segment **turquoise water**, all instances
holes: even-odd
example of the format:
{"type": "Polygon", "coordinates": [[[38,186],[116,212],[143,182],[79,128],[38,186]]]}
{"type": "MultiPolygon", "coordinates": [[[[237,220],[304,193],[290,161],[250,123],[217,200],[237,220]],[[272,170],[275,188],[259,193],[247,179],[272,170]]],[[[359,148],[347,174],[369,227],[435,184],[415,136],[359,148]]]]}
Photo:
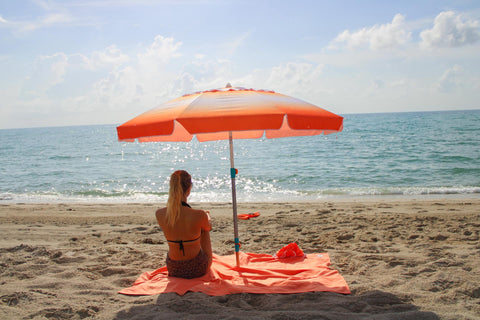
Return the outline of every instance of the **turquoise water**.
{"type": "MultiPolygon", "coordinates": [[[[341,133],[324,136],[234,141],[235,166],[239,171],[237,182],[238,201],[296,201],[326,199],[334,197],[362,197],[376,195],[391,195],[424,196],[454,194],[480,197],[480,110],[468,111],[369,114],[344,115],[344,129],[341,133]]],[[[117,141],[115,125],[95,126],[40,128],[0,130],[0,203],[24,202],[88,201],[99,202],[162,202],[166,200],[168,189],[168,177],[174,169],[186,169],[193,175],[194,187],[190,201],[231,202],[230,167],[228,141],[176,143],[122,143],[117,141]]]]}

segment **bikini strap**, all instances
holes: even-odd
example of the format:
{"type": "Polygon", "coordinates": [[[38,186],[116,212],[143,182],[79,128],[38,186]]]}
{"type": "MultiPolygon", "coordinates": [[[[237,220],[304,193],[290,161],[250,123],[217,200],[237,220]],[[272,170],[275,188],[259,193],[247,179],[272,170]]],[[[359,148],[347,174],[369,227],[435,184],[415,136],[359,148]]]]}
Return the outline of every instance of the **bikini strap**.
{"type": "Polygon", "coordinates": [[[199,240],[201,237],[201,235],[195,239],[189,240],[168,240],[167,238],[167,242],[176,243],[180,244],[179,245],[179,249],[183,252],[184,257],[185,256],[185,252],[184,245],[185,242],[193,242],[199,240]]]}

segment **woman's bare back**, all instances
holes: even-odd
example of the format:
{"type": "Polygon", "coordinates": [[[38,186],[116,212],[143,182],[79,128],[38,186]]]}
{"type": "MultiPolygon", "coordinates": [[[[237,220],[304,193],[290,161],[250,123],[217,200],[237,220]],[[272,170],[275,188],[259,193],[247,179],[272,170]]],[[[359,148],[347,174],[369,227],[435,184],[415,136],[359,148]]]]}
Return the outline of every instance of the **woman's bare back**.
{"type": "Polygon", "coordinates": [[[172,260],[189,260],[195,258],[202,248],[211,258],[211,248],[203,248],[202,243],[202,236],[210,231],[211,227],[208,214],[202,210],[195,210],[191,208],[182,206],[180,210],[180,214],[174,226],[167,224],[166,219],[166,208],[164,208],[157,210],[156,215],[157,221],[163,232],[168,242],[169,248],[169,255],[172,260]]]}

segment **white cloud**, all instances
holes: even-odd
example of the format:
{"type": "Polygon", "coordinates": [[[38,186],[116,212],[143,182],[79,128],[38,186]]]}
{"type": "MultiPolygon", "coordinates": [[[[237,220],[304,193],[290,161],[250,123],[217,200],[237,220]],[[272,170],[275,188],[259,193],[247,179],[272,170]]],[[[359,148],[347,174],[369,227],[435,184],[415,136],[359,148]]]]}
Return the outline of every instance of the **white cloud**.
{"type": "Polygon", "coordinates": [[[303,95],[315,88],[315,84],[322,73],[323,65],[318,64],[316,65],[310,63],[298,62],[292,62],[278,66],[274,66],[271,70],[268,78],[265,84],[266,89],[271,89],[277,91],[294,95],[296,94],[303,95]]]}
{"type": "Polygon", "coordinates": [[[49,14],[43,17],[40,21],[42,25],[47,26],[64,23],[70,22],[74,19],[68,14],[62,13],[52,13],[54,14],[49,14]]]}
{"type": "Polygon", "coordinates": [[[4,26],[10,29],[14,34],[25,34],[39,29],[46,28],[69,25],[77,21],[75,17],[71,15],[69,11],[65,9],[53,2],[49,1],[32,1],[45,12],[30,20],[24,20],[12,18],[8,20],[0,15],[0,27],[4,26]]]}
{"type": "Polygon", "coordinates": [[[373,88],[377,89],[381,89],[381,88],[385,87],[385,81],[381,80],[383,79],[375,78],[377,79],[372,80],[371,84],[373,88]]]}
{"type": "Polygon", "coordinates": [[[144,65],[151,67],[157,65],[161,65],[167,62],[170,58],[181,55],[178,52],[179,47],[183,44],[180,42],[175,42],[173,38],[167,38],[159,35],[155,37],[155,38],[152,44],[147,48],[144,53],[139,53],[138,58],[139,64],[144,65]]]}
{"type": "Polygon", "coordinates": [[[172,89],[173,94],[180,95],[196,91],[222,87],[224,87],[227,82],[233,82],[232,85],[237,86],[239,85],[231,78],[233,77],[232,68],[232,62],[227,59],[216,59],[208,58],[201,56],[183,65],[172,89]]]}
{"type": "Polygon", "coordinates": [[[129,57],[115,46],[109,46],[103,51],[96,51],[89,55],[77,54],[68,55],[62,52],[59,52],[52,55],[38,57],[33,64],[32,71],[26,78],[22,90],[25,98],[29,99],[43,95],[47,96],[52,95],[57,97],[70,95],[78,92],[88,86],[88,82],[95,81],[99,75],[116,70],[129,61],[129,57]]]}
{"type": "Polygon", "coordinates": [[[52,55],[39,57],[34,63],[32,74],[27,77],[23,90],[27,97],[37,96],[43,94],[52,87],[62,82],[66,73],[68,65],[68,57],[63,53],[57,53],[52,55]]]}
{"type": "MultiPolygon", "coordinates": [[[[236,75],[229,80],[233,86],[269,90],[288,95],[314,103],[323,101],[319,97],[324,96],[329,89],[323,83],[329,79],[325,79],[323,72],[324,67],[323,64],[302,62],[289,62],[284,64],[278,65],[268,68],[250,70],[242,75],[236,75]]],[[[222,82],[222,87],[226,84],[222,82]]]]}
{"type": "Polygon", "coordinates": [[[38,19],[31,21],[17,21],[14,23],[12,23],[12,28],[13,27],[15,31],[22,33],[30,32],[38,29],[47,28],[68,24],[74,22],[75,20],[70,14],[66,13],[51,13],[53,14],[48,14],[38,19]]]}
{"type": "Polygon", "coordinates": [[[463,70],[464,71],[462,67],[458,65],[454,65],[454,66],[446,70],[440,78],[437,83],[437,88],[440,92],[444,92],[444,93],[453,91],[461,85],[464,74],[463,70]]]}
{"type": "Polygon", "coordinates": [[[329,49],[336,49],[339,44],[345,43],[348,48],[355,49],[365,47],[375,50],[390,48],[405,44],[409,42],[411,38],[411,32],[409,32],[403,15],[397,13],[394,17],[391,23],[379,25],[375,25],[369,28],[365,28],[352,32],[346,30],[337,36],[330,45],[329,49]]]}
{"type": "MultiPolygon", "coordinates": [[[[107,113],[115,110],[116,112],[110,114],[110,121],[121,121],[124,116],[134,114],[152,107],[170,97],[171,88],[176,75],[168,70],[172,59],[180,56],[179,49],[181,43],[176,41],[172,38],[166,38],[161,36],[157,36],[151,45],[147,47],[135,57],[130,58],[127,64],[125,58],[114,59],[114,60],[125,64],[121,67],[112,69],[108,74],[95,82],[91,91],[85,92],[77,101],[80,109],[82,104],[88,105],[92,109],[107,113]]],[[[124,55],[120,53],[115,49],[115,57],[123,57],[124,55]]]]}
{"type": "MultiPolygon", "coordinates": [[[[76,124],[121,122],[170,98],[178,73],[169,71],[173,59],[179,56],[180,43],[171,38],[157,36],[151,44],[139,50],[137,54],[127,55],[114,45],[108,47],[101,51],[95,51],[88,54],[68,54],[60,52],[51,55],[38,57],[32,65],[31,73],[25,76],[22,82],[10,85],[7,107],[1,114],[10,114],[9,118],[23,119],[23,123],[18,126],[40,126],[56,124],[71,125],[76,124]]],[[[2,125],[7,127],[13,125],[1,120],[2,125]]]]}
{"type": "Polygon", "coordinates": [[[433,27],[431,29],[423,30],[420,34],[422,41],[420,46],[428,48],[439,47],[457,47],[475,43],[480,40],[480,32],[479,28],[480,24],[478,20],[467,20],[461,15],[451,11],[441,12],[435,19],[433,27]]]}
{"type": "Polygon", "coordinates": [[[32,0],[32,2],[36,4],[39,8],[40,7],[45,10],[52,10],[56,3],[51,1],[37,0],[32,0]]]}
{"type": "Polygon", "coordinates": [[[220,50],[227,56],[232,56],[238,49],[239,48],[244,45],[245,41],[247,40],[251,33],[252,32],[247,32],[236,37],[232,37],[230,41],[227,42],[220,45],[220,50]]]}
{"type": "Polygon", "coordinates": [[[478,88],[480,83],[478,57],[479,41],[477,40],[478,22],[466,19],[459,15],[439,14],[435,22],[431,19],[427,24],[425,19],[414,21],[406,21],[401,15],[397,15],[390,24],[367,27],[354,31],[347,30],[334,39],[328,48],[318,53],[306,54],[302,56],[314,65],[324,65],[322,73],[313,83],[314,89],[305,100],[322,105],[331,105],[341,112],[376,112],[428,110],[435,110],[457,108],[478,108],[479,93],[478,88]],[[425,45],[443,47],[436,50],[421,50],[420,41],[425,45]],[[414,38],[411,34],[419,34],[423,29],[422,38],[414,38]],[[390,50],[379,50],[387,47],[390,50]]]}
{"type": "Polygon", "coordinates": [[[114,45],[108,47],[103,51],[97,51],[93,52],[91,59],[88,59],[87,64],[88,62],[90,68],[94,69],[111,66],[117,67],[123,64],[129,62],[130,58],[114,45]]]}

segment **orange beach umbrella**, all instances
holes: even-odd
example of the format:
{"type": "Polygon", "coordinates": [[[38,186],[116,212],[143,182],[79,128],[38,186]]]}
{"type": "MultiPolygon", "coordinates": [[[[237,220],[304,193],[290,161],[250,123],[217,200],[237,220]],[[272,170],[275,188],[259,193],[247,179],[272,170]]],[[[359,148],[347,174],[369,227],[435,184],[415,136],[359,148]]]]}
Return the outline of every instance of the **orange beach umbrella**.
{"type": "Polygon", "coordinates": [[[165,103],[140,115],[117,127],[117,133],[120,141],[132,141],[136,139],[140,142],[167,141],[190,141],[194,135],[199,141],[224,140],[229,139],[230,152],[235,251],[237,258],[237,265],[239,265],[239,250],[240,246],[238,234],[235,180],[237,172],[234,166],[233,139],[261,138],[264,134],[267,138],[274,138],[296,136],[307,136],[337,132],[341,131],[343,127],[343,118],[319,107],[295,98],[271,91],[248,89],[237,87],[231,87],[228,83],[225,88],[203,91],[185,95],[165,103]]]}

